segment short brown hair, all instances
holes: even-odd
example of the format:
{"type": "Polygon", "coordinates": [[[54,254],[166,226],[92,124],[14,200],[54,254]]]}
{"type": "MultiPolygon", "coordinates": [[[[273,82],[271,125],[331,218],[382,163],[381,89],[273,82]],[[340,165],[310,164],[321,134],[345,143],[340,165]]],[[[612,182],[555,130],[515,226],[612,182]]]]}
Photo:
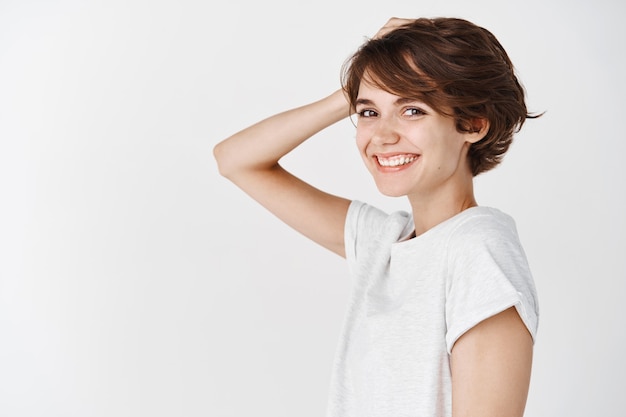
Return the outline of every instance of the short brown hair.
{"type": "Polygon", "coordinates": [[[344,66],[342,73],[342,84],[354,109],[361,81],[366,74],[376,86],[398,96],[420,99],[440,113],[453,117],[458,131],[467,132],[474,129],[476,119],[487,119],[490,125],[486,136],[480,141],[471,145],[468,156],[473,176],[497,166],[512,142],[513,134],[521,128],[526,118],[539,117],[527,113],[524,88],[516,77],[513,65],[503,47],[491,32],[466,20],[455,18],[421,18],[396,29],[379,38],[372,39],[363,44],[344,66]]]}

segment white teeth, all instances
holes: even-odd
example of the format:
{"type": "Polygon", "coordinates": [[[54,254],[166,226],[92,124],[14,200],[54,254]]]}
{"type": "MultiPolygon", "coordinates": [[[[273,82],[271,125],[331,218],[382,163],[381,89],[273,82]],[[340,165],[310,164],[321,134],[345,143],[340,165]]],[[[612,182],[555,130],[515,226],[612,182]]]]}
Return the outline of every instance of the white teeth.
{"type": "Polygon", "coordinates": [[[418,157],[414,156],[403,156],[388,158],[384,158],[377,156],[378,161],[381,166],[388,167],[395,167],[405,165],[411,163],[418,157]]]}

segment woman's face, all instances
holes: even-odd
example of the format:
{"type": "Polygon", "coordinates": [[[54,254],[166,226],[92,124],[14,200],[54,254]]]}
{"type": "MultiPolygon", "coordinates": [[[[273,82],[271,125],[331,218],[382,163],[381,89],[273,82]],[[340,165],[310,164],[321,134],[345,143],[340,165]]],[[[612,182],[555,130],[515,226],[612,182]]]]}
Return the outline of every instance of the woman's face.
{"type": "Polygon", "coordinates": [[[364,79],[361,83],[356,103],[356,112],[358,117],[356,138],[359,151],[379,190],[387,196],[432,197],[451,192],[464,184],[471,184],[472,176],[467,156],[469,145],[482,137],[475,133],[458,132],[453,118],[440,114],[423,102],[398,96],[381,89],[364,79]]]}

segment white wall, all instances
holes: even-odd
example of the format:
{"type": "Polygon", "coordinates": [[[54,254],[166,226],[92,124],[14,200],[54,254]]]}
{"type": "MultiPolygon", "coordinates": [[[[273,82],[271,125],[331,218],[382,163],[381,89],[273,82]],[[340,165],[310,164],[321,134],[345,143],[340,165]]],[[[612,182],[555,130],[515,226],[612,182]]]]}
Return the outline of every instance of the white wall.
{"type": "MultiPolygon", "coordinates": [[[[417,1],[229,1],[213,5],[201,0],[0,1],[0,416],[320,416],[324,413],[330,368],[348,293],[347,269],[343,261],[289,230],[218,175],[210,152],[216,142],[262,117],[316,99],[338,87],[339,68],[348,55],[391,16],[409,17],[447,15],[467,18],[492,30],[508,50],[526,87],[530,109],[548,113],[526,125],[501,167],[478,178],[477,193],[480,204],[497,206],[515,216],[539,289],[542,314],[527,416],[622,416],[626,364],[625,317],[621,304],[626,296],[624,156],[626,149],[624,110],[625,6],[616,1],[531,1],[508,3],[496,0],[423,2],[417,1]]],[[[304,178],[329,191],[379,204],[388,209],[406,208],[404,201],[380,198],[354,150],[352,126],[346,121],[330,128],[288,158],[287,165],[304,178]]]]}

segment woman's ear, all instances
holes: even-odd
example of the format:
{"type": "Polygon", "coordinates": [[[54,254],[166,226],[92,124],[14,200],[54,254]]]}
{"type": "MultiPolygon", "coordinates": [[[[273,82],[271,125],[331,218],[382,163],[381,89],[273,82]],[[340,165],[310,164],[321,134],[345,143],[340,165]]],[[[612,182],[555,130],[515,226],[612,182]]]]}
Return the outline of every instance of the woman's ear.
{"type": "Polygon", "coordinates": [[[484,118],[476,118],[471,120],[471,128],[466,132],[467,136],[467,142],[471,143],[475,143],[480,141],[485,137],[489,130],[490,124],[488,119],[484,118]]]}

